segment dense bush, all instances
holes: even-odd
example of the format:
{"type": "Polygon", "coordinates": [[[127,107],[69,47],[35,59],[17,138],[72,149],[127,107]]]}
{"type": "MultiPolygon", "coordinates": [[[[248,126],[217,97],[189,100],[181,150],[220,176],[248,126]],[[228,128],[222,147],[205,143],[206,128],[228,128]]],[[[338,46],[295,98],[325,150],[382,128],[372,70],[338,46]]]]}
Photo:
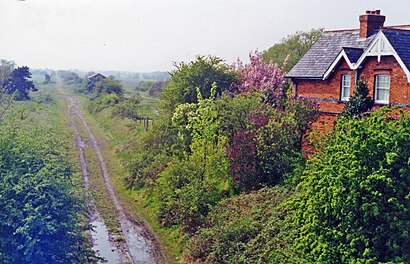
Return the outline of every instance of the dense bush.
{"type": "MultiPolygon", "coordinates": [[[[190,154],[181,159],[176,158],[159,176],[157,192],[160,205],[160,216],[166,224],[179,224],[185,232],[192,233],[196,231],[201,225],[210,208],[223,198],[229,197],[231,186],[228,171],[228,162],[226,157],[225,148],[226,140],[224,136],[219,135],[219,123],[217,119],[217,114],[214,101],[216,93],[216,88],[214,85],[211,92],[211,97],[207,99],[202,99],[199,92],[198,104],[187,108],[191,110],[187,114],[188,119],[186,126],[189,129],[192,140],[190,146],[190,154]]],[[[173,121],[178,120],[180,112],[179,109],[186,109],[186,105],[180,105],[175,113],[173,121]]]]}
{"type": "MultiPolygon", "coordinates": [[[[158,116],[152,129],[130,146],[127,166],[131,174],[126,180],[130,188],[143,188],[162,226],[176,227],[189,237],[209,227],[208,214],[221,202],[242,192],[248,192],[270,186],[287,184],[294,181],[294,169],[302,170],[306,159],[301,154],[301,145],[303,136],[317,117],[318,112],[317,105],[299,98],[293,101],[283,89],[284,80],[283,73],[273,64],[267,65],[263,63],[261,53],[256,53],[250,66],[239,63],[232,68],[222,64],[220,59],[199,57],[196,61],[186,64],[181,62],[173,73],[161,96],[161,103],[158,116]]],[[[200,259],[218,262],[245,262],[244,254],[235,256],[240,250],[236,248],[227,249],[243,241],[242,248],[248,242],[254,241],[252,248],[256,253],[257,241],[268,238],[278,242],[271,233],[265,235],[264,223],[254,218],[236,222],[230,226],[218,228],[221,236],[218,238],[220,259],[207,256],[200,259]],[[223,240],[227,246],[222,246],[223,240]]],[[[263,260],[284,259],[291,254],[291,248],[284,253],[277,247],[277,256],[269,255],[266,250],[263,254],[263,260]]],[[[278,208],[278,214],[273,217],[272,228],[279,228],[277,223],[281,223],[280,214],[283,210],[278,208]]],[[[279,206],[280,201],[274,203],[279,206]]]]}
{"type": "Polygon", "coordinates": [[[57,71],[57,76],[62,79],[64,83],[70,85],[81,84],[83,81],[81,77],[76,73],[71,71],[63,70],[59,70],[61,71],[57,71]]]}
{"type": "Polygon", "coordinates": [[[207,217],[205,227],[190,239],[184,254],[183,258],[186,263],[225,263],[302,263],[298,256],[292,250],[292,239],[294,236],[294,230],[291,222],[292,208],[285,202],[293,196],[292,192],[282,187],[275,187],[270,189],[264,189],[249,194],[241,195],[225,200],[217,205],[207,217]]]}
{"type": "Polygon", "coordinates": [[[294,178],[293,170],[303,168],[305,159],[302,155],[302,144],[303,136],[308,130],[313,122],[317,119],[318,113],[318,109],[317,105],[306,100],[298,99],[291,101],[282,101],[281,108],[264,107],[253,112],[250,112],[248,117],[249,121],[247,128],[239,130],[235,132],[230,145],[227,149],[230,163],[230,171],[233,175],[236,184],[239,189],[243,191],[247,191],[261,188],[265,186],[272,186],[289,179],[294,178]]]}
{"type": "Polygon", "coordinates": [[[12,122],[11,124],[5,123],[0,128],[0,208],[0,263],[77,263],[84,262],[87,255],[87,243],[82,234],[83,230],[79,222],[81,218],[85,216],[85,209],[82,202],[76,193],[71,178],[71,170],[64,155],[66,151],[63,146],[67,143],[59,141],[61,131],[51,130],[39,126],[12,122]]]}
{"type": "Polygon", "coordinates": [[[358,117],[350,119],[342,118],[338,120],[334,133],[323,146],[321,151],[310,160],[298,189],[301,194],[296,202],[297,212],[294,222],[298,225],[299,235],[295,243],[296,250],[300,251],[308,261],[331,263],[375,263],[379,262],[402,263],[410,263],[410,202],[409,198],[410,188],[410,118],[398,111],[392,111],[384,108],[370,114],[365,120],[358,117]]]}
{"type": "Polygon", "coordinates": [[[130,97],[131,98],[126,98],[115,106],[112,113],[113,116],[117,116],[123,118],[128,118],[134,120],[142,119],[140,112],[140,109],[139,109],[142,98],[139,94],[137,94],[130,97]]]}
{"type": "Polygon", "coordinates": [[[175,65],[176,69],[171,72],[171,79],[164,88],[161,97],[164,103],[163,107],[169,111],[173,111],[177,105],[184,103],[196,103],[198,94],[197,93],[198,88],[203,98],[209,98],[212,85],[215,83],[217,88],[216,95],[219,96],[225,91],[229,90],[236,81],[237,83],[236,74],[229,69],[227,65],[222,63],[222,59],[215,57],[208,57],[198,56],[195,61],[188,63],[181,62],[181,63],[175,65]]]}
{"type": "Polygon", "coordinates": [[[123,87],[120,81],[115,79],[114,77],[110,76],[110,77],[102,79],[98,81],[92,86],[92,90],[88,91],[91,93],[90,96],[89,110],[92,112],[97,112],[101,111],[106,108],[114,106],[120,103],[123,99],[123,87]]]}

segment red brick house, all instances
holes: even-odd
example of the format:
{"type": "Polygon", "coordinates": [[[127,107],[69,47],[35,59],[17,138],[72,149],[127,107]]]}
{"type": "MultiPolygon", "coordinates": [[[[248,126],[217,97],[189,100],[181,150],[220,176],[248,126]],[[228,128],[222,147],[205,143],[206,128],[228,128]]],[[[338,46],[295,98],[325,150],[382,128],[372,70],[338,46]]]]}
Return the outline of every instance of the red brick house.
{"type": "Polygon", "coordinates": [[[293,86],[293,95],[307,97],[319,103],[322,115],[318,123],[320,127],[331,126],[337,115],[343,110],[344,104],[353,94],[354,87],[359,77],[363,76],[368,82],[369,92],[376,105],[401,105],[410,108],[410,25],[390,26],[384,26],[385,16],[380,14],[380,10],[366,12],[366,14],[360,16],[360,29],[346,30],[326,31],[299,62],[293,67],[286,77],[291,79],[293,86]]]}

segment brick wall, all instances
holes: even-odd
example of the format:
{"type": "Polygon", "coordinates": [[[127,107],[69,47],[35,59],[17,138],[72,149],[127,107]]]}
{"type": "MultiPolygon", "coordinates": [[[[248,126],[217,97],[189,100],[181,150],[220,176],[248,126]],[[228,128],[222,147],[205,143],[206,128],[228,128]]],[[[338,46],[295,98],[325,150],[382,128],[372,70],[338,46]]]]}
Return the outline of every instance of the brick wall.
{"type": "MultiPolygon", "coordinates": [[[[327,80],[298,80],[297,85],[297,96],[301,96],[310,98],[318,103],[323,114],[319,121],[314,124],[314,129],[321,130],[325,130],[329,127],[332,127],[337,114],[343,110],[344,102],[340,100],[341,86],[341,75],[346,74],[351,74],[351,83],[350,92],[352,97],[354,91],[355,71],[349,69],[348,64],[343,60],[335,69],[327,80]]],[[[374,86],[375,76],[379,74],[386,74],[390,75],[390,104],[403,104],[410,107],[410,85],[404,72],[393,56],[382,56],[380,62],[377,61],[377,57],[368,57],[362,64],[362,68],[358,70],[358,75],[365,77],[368,82],[369,94],[374,99],[374,86]]]]}
{"type": "Polygon", "coordinates": [[[409,89],[410,87],[405,73],[393,56],[385,56],[381,58],[380,64],[375,57],[369,57],[364,61],[362,69],[360,72],[368,81],[369,92],[373,99],[374,96],[374,87],[375,75],[381,74],[385,74],[390,75],[390,102],[393,104],[410,104],[410,98],[409,89]]]}

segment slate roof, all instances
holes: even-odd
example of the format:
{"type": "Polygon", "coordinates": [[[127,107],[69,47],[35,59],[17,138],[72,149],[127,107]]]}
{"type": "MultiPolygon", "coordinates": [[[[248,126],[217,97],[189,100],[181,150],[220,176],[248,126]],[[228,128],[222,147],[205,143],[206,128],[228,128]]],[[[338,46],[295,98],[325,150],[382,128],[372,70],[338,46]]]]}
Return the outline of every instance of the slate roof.
{"type": "Polygon", "coordinates": [[[103,78],[105,78],[107,77],[100,73],[95,73],[95,74],[88,76],[87,79],[92,79],[99,76],[103,78]]]}
{"type": "Polygon", "coordinates": [[[364,51],[364,49],[360,48],[343,48],[343,49],[351,63],[356,63],[359,59],[363,53],[364,51]]]}
{"type": "Polygon", "coordinates": [[[383,28],[382,31],[393,47],[396,52],[408,69],[410,69],[410,30],[394,29],[387,28],[383,28]]]}
{"type": "Polygon", "coordinates": [[[343,30],[341,31],[330,31],[324,32],[322,36],[302,58],[289,72],[285,77],[294,78],[303,78],[322,79],[325,73],[329,68],[344,47],[345,48],[345,52],[350,54],[351,58],[357,61],[358,49],[364,50],[371,42],[376,34],[372,35],[366,39],[359,39],[359,30],[343,30]],[[356,52],[352,50],[356,48],[356,52]]]}

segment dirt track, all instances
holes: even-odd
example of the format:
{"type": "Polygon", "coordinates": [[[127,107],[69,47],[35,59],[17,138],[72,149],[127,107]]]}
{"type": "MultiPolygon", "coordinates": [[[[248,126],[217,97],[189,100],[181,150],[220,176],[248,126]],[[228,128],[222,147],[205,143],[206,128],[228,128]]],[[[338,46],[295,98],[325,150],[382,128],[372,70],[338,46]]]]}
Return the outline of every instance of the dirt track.
{"type": "MultiPolygon", "coordinates": [[[[160,247],[151,231],[140,222],[133,219],[121,205],[116,196],[110,178],[109,172],[97,141],[80,111],[78,99],[73,97],[67,97],[68,107],[68,112],[70,119],[71,126],[74,132],[77,136],[76,143],[79,155],[81,169],[83,174],[86,187],[89,188],[89,184],[87,163],[84,151],[85,143],[92,147],[98,160],[104,180],[106,189],[115,210],[115,214],[120,224],[120,230],[123,240],[116,240],[115,242],[120,254],[122,263],[156,263],[167,262],[160,250],[160,247]],[[81,137],[77,127],[82,126],[86,132],[87,140],[81,137]],[[74,122],[77,115],[79,122],[74,122]]],[[[100,217],[98,212],[93,212],[94,217],[100,217]]]]}

